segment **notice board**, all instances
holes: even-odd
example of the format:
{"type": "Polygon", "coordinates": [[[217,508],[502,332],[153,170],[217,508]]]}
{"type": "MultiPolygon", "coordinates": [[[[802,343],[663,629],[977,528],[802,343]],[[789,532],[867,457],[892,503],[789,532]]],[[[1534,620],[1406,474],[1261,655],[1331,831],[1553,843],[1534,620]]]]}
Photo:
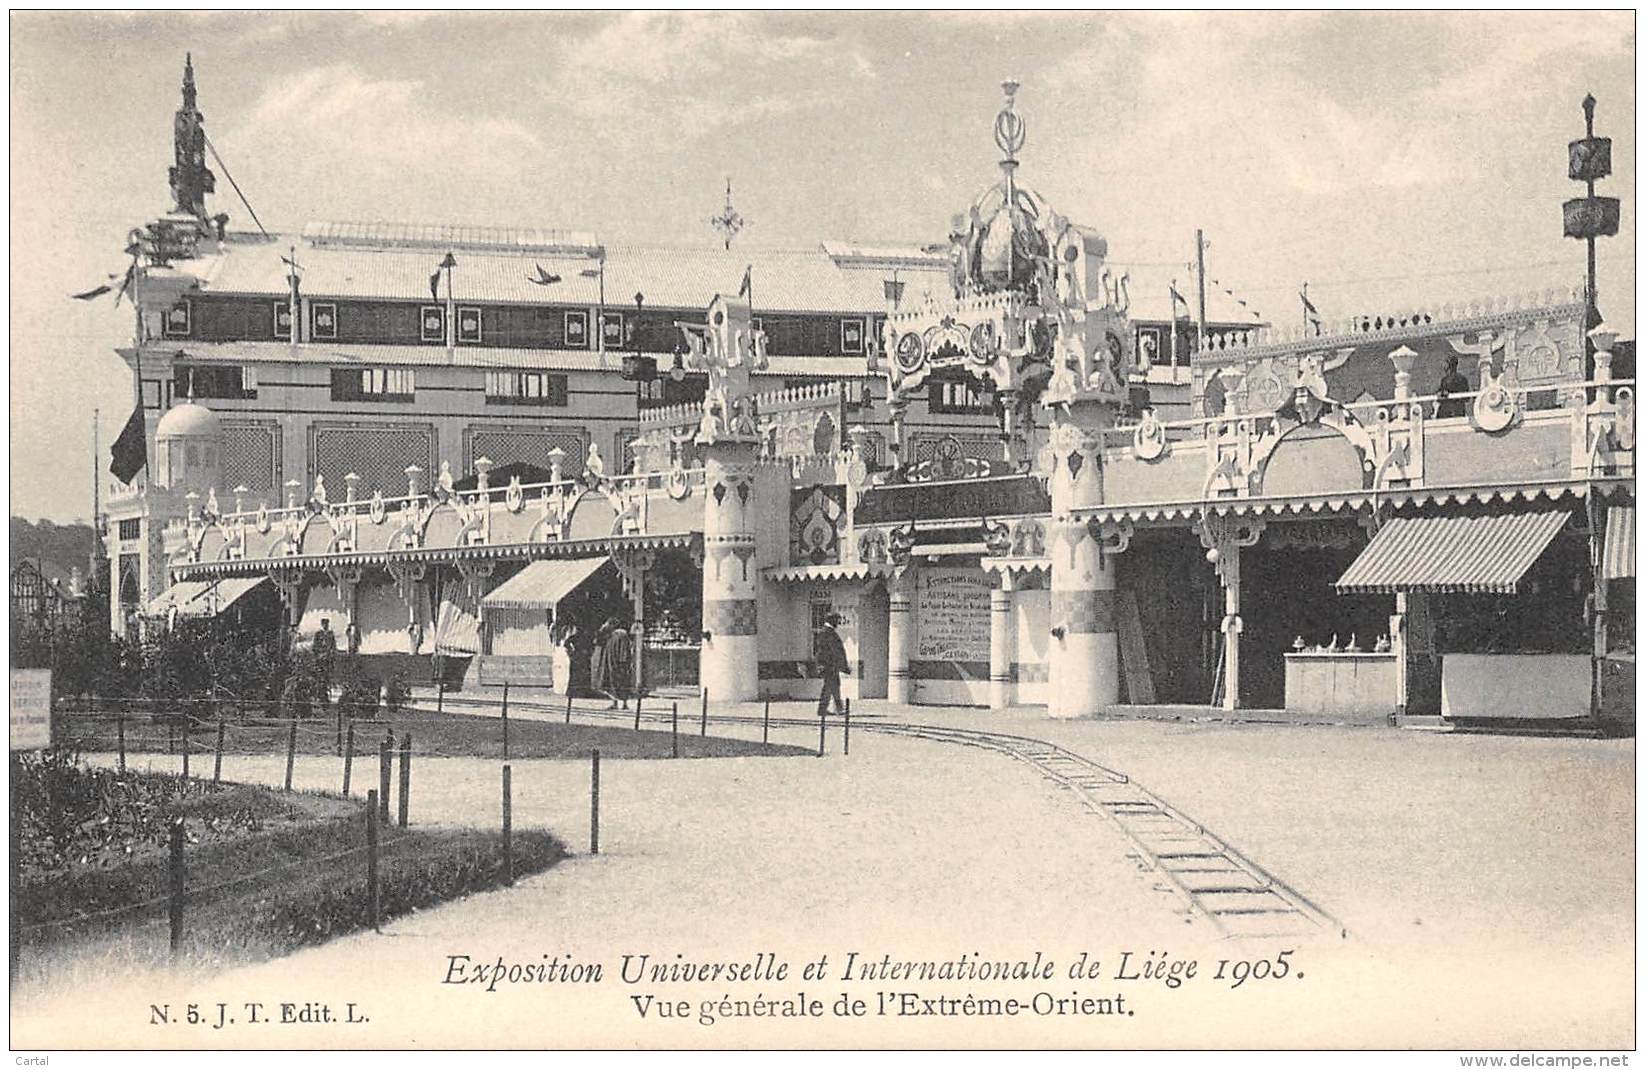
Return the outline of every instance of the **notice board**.
{"type": "Polygon", "coordinates": [[[10,750],[42,750],[51,747],[51,671],[47,669],[12,669],[10,673],[9,699],[10,703],[10,750]]]}
{"type": "Polygon", "coordinates": [[[924,661],[988,662],[990,657],[990,578],[976,569],[924,569],[919,572],[916,609],[917,646],[915,658],[924,661]]]}

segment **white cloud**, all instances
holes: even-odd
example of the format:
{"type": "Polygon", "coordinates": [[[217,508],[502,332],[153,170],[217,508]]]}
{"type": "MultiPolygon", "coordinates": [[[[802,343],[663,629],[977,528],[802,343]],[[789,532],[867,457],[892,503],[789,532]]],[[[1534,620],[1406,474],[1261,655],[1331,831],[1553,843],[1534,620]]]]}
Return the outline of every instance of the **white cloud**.
{"type": "Polygon", "coordinates": [[[569,47],[544,90],[583,118],[634,126],[667,127],[675,136],[696,137],[763,118],[790,115],[838,102],[838,92],[849,82],[875,79],[874,67],[861,52],[840,42],[809,35],[777,32],[757,16],[740,13],[629,12],[614,19],[569,47]],[[792,77],[798,67],[805,68],[805,78],[792,77]]]}
{"type": "Polygon", "coordinates": [[[400,193],[425,188],[453,189],[462,186],[515,185],[543,155],[544,145],[533,131],[513,119],[483,114],[456,114],[443,110],[424,81],[413,79],[369,79],[350,65],[332,65],[308,70],[265,91],[244,122],[222,139],[231,157],[253,161],[279,183],[275,189],[263,188],[263,197],[288,198],[280,206],[294,219],[327,209],[308,202],[308,176],[328,175],[325,185],[365,197],[375,189],[393,189],[400,193]]]}

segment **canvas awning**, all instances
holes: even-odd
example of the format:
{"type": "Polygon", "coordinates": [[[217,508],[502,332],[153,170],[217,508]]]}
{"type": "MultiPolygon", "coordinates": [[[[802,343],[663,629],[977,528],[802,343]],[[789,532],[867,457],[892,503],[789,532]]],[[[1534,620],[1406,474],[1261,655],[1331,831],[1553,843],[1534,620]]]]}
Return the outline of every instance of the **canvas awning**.
{"type": "Polygon", "coordinates": [[[608,556],[577,559],[546,559],[534,561],[483,598],[482,604],[485,608],[554,610],[560,601],[572,593],[610,560],[608,556]]]}
{"type": "Polygon", "coordinates": [[[1611,505],[1607,511],[1607,527],[1603,568],[1604,577],[1608,580],[1634,578],[1637,573],[1635,554],[1635,507],[1631,505],[1611,505]]]}
{"type": "Polygon", "coordinates": [[[177,582],[152,599],[144,609],[147,614],[153,616],[166,616],[175,608],[180,614],[185,612],[185,607],[202,593],[210,584],[206,581],[190,581],[186,580],[177,582]]]}
{"type": "Polygon", "coordinates": [[[1472,516],[1398,517],[1388,520],[1335,585],[1340,593],[1388,593],[1405,592],[1515,594],[1520,581],[1569,519],[1569,512],[1558,510],[1520,511],[1472,516]]]}
{"type": "Polygon", "coordinates": [[[180,616],[206,618],[223,612],[246,594],[267,581],[267,576],[227,578],[215,581],[179,581],[149,603],[146,611],[152,616],[167,616],[174,608],[180,616]]]}

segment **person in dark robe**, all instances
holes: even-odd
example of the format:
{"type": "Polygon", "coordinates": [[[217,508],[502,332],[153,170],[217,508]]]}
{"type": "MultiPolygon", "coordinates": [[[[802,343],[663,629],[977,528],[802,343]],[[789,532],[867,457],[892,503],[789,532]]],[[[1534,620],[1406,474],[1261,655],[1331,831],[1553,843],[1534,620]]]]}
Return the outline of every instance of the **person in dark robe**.
{"type": "Polygon", "coordinates": [[[1466,400],[1455,396],[1469,392],[1471,388],[1469,381],[1458,371],[1458,357],[1454,353],[1447,356],[1445,373],[1439,382],[1437,390],[1438,400],[1435,414],[1436,418],[1463,416],[1467,413],[1468,404],[1466,400]]]}
{"type": "Polygon", "coordinates": [[[849,663],[843,643],[836,629],[843,619],[837,613],[829,613],[824,619],[824,625],[815,635],[814,654],[816,667],[822,682],[818,708],[818,717],[826,717],[831,699],[835,713],[844,711],[840,687],[840,677],[842,673],[849,674],[849,663]]]}

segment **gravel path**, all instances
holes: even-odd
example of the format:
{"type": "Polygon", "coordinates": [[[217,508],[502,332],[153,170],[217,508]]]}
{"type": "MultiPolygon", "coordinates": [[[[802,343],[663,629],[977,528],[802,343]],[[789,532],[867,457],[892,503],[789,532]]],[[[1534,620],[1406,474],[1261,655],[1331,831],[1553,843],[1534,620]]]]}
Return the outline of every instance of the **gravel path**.
{"type": "MultiPolygon", "coordinates": [[[[1126,841],[1017,762],[967,748],[854,732],[852,756],[817,758],[606,762],[600,857],[580,856],[509,891],[479,895],[279,960],[204,979],[153,980],[18,1010],[12,1043],[366,1047],[386,1043],[492,1046],[943,1045],[1222,1046],[1620,1046],[1632,1044],[1632,743],[1442,737],[1391,731],[1083,722],[865,704],[858,720],[923,718],[1049,738],[1134,775],[1345,920],[1357,938],[1303,947],[1294,958],[1309,975],[1230,989],[1207,978],[1218,960],[1281,951],[1232,945],[1174,914],[1174,903],[1126,858],[1126,841]],[[873,1003],[877,991],[1124,997],[1135,1016],[879,1017],[697,1023],[702,999],[813,994],[833,1002],[845,988],[873,1003]],[[839,983],[840,961],[852,950],[876,958],[1028,957],[1039,951],[1058,962],[1056,981],[1014,983],[839,983]],[[622,955],[753,958],[763,950],[801,966],[827,953],[828,979],[627,987],[616,978],[622,955]],[[148,1027],[149,1004],[172,1001],[357,1002],[372,1021],[356,1026],[148,1027]],[[602,984],[443,985],[452,956],[601,964],[602,984]],[[1200,959],[1201,977],[1181,986],[1110,979],[1120,952],[1200,959]],[[640,1018],[631,995],[689,999],[690,1019],[640,1018]],[[1102,981],[1069,981],[1065,968],[1084,951],[1105,962],[1102,981]]],[[[483,824],[497,820],[497,762],[426,758],[414,764],[413,822],[483,824]]],[[[581,853],[587,849],[587,762],[515,762],[516,826],[549,826],[581,853]]],[[[226,758],[225,777],[279,783],[284,759],[226,758]]],[[[336,790],[338,760],[300,761],[297,785],[336,790]]],[[[811,726],[776,730],[774,741],[815,742],[811,726]]],[[[714,731],[757,738],[759,729],[716,725],[714,731]]],[[[773,713],[798,717],[804,706],[787,703],[773,713]]]]}

